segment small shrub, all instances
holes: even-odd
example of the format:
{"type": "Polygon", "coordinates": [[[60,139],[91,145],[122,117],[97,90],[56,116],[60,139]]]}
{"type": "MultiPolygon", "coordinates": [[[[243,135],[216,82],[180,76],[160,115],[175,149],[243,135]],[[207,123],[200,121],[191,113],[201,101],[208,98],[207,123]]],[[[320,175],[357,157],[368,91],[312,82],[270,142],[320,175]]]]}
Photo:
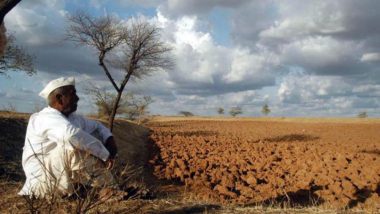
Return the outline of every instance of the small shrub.
{"type": "Polygon", "coordinates": [[[265,104],[262,108],[261,112],[265,115],[267,116],[271,111],[269,108],[268,104],[265,104]]]}
{"type": "Polygon", "coordinates": [[[229,112],[230,115],[234,117],[238,115],[238,114],[242,114],[243,112],[242,113],[242,108],[237,106],[238,107],[232,107],[229,112]]]}
{"type": "Polygon", "coordinates": [[[189,117],[194,116],[194,114],[188,111],[180,111],[179,114],[185,116],[185,117],[189,117]]]}
{"type": "Polygon", "coordinates": [[[359,118],[367,118],[368,117],[367,112],[363,111],[365,112],[361,112],[356,116],[359,118]]]}

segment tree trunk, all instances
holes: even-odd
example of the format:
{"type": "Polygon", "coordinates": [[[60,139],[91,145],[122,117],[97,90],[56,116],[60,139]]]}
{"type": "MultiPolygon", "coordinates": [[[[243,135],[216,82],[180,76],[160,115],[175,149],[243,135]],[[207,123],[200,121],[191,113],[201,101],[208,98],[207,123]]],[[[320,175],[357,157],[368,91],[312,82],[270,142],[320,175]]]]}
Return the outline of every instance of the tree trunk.
{"type": "MultiPolygon", "coordinates": [[[[0,24],[3,23],[4,18],[6,14],[16,6],[21,0],[9,0],[11,1],[7,1],[0,3],[0,24]]],[[[1,0],[3,1],[5,0],[1,0]]]]}
{"type": "Polygon", "coordinates": [[[99,64],[103,69],[106,75],[107,76],[117,92],[118,91],[120,90],[116,84],[109,71],[107,67],[104,62],[104,60],[106,52],[102,51],[99,54],[98,61],[99,59],[99,64]]]}
{"type": "Polygon", "coordinates": [[[99,59],[99,64],[103,69],[106,75],[107,76],[114,87],[118,94],[117,96],[114,104],[110,115],[108,119],[108,126],[111,132],[113,131],[113,124],[116,114],[118,105],[121,98],[121,96],[123,92],[123,87],[119,89],[115,82],[111,76],[109,72],[107,67],[104,62],[104,59],[106,52],[101,52],[100,51],[98,61],[99,59]]]}
{"type": "Polygon", "coordinates": [[[111,132],[113,131],[113,125],[117,110],[118,105],[121,98],[121,96],[123,92],[124,91],[118,91],[118,93],[112,110],[111,114],[109,118],[108,125],[111,132]]]}
{"type": "Polygon", "coordinates": [[[109,119],[109,123],[108,124],[111,131],[112,133],[113,128],[113,124],[115,116],[116,116],[117,110],[121,97],[122,94],[124,90],[126,84],[129,80],[134,70],[132,67],[124,79],[120,86],[119,90],[117,91],[118,93],[109,119]]]}

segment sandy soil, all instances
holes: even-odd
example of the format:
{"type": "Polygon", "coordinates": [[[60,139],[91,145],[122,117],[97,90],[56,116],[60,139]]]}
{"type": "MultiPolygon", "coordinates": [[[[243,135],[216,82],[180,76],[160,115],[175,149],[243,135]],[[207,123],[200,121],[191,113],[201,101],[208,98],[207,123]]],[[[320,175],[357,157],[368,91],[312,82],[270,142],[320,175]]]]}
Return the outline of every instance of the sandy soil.
{"type": "Polygon", "coordinates": [[[321,120],[304,119],[287,121],[277,120],[234,120],[224,121],[220,119],[216,120],[171,120],[166,119],[149,124],[154,132],[151,136],[158,146],[160,151],[150,162],[154,165],[155,175],[163,179],[176,180],[183,182],[200,200],[211,201],[226,204],[264,204],[277,203],[295,206],[326,205],[336,207],[360,208],[371,207],[380,208],[380,123],[376,120],[341,120],[337,119],[321,120]]]}

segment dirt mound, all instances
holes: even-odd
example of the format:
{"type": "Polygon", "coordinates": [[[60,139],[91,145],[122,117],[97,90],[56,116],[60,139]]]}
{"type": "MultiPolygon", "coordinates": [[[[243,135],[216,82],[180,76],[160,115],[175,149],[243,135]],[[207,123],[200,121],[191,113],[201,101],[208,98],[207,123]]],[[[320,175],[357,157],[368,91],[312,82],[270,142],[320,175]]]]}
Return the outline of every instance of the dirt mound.
{"type": "Polygon", "coordinates": [[[380,124],[320,123],[275,122],[225,121],[177,121],[173,122],[153,122],[150,127],[155,131],[151,137],[159,147],[160,153],[150,161],[154,166],[155,174],[162,179],[177,180],[188,186],[201,199],[222,203],[249,204],[266,204],[275,203],[306,206],[325,204],[337,207],[355,207],[380,206],[380,137],[379,132],[380,124]]]}
{"type": "Polygon", "coordinates": [[[149,156],[149,148],[147,144],[149,140],[150,131],[151,130],[147,128],[128,121],[121,120],[117,120],[114,125],[114,129],[113,133],[119,150],[118,153],[119,161],[123,163],[127,163],[139,167],[145,166],[149,156]]]}
{"type": "Polygon", "coordinates": [[[20,181],[25,178],[24,174],[22,170],[21,162],[22,154],[22,148],[24,144],[27,123],[29,116],[27,115],[20,115],[14,116],[6,112],[2,112],[0,115],[0,165],[0,179],[10,179],[16,181],[20,181]]]}

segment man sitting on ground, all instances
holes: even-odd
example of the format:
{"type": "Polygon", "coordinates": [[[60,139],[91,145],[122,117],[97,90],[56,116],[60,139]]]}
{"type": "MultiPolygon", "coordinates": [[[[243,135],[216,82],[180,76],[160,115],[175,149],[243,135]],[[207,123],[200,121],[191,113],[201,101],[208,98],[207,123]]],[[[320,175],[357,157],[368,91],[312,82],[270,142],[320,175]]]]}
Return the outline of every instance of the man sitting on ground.
{"type": "Polygon", "coordinates": [[[88,185],[102,187],[114,185],[114,179],[109,169],[113,167],[117,149],[111,132],[100,123],[85,118],[74,113],[77,109],[77,102],[80,100],[76,93],[75,85],[75,81],[73,77],[63,78],[63,77],[51,81],[47,85],[39,94],[48,101],[48,106],[39,112],[32,115],[29,120],[23,151],[22,163],[26,176],[26,181],[19,195],[27,195],[39,198],[49,197],[52,194],[58,193],[62,195],[70,195],[74,193],[76,184],[88,185]]]}

